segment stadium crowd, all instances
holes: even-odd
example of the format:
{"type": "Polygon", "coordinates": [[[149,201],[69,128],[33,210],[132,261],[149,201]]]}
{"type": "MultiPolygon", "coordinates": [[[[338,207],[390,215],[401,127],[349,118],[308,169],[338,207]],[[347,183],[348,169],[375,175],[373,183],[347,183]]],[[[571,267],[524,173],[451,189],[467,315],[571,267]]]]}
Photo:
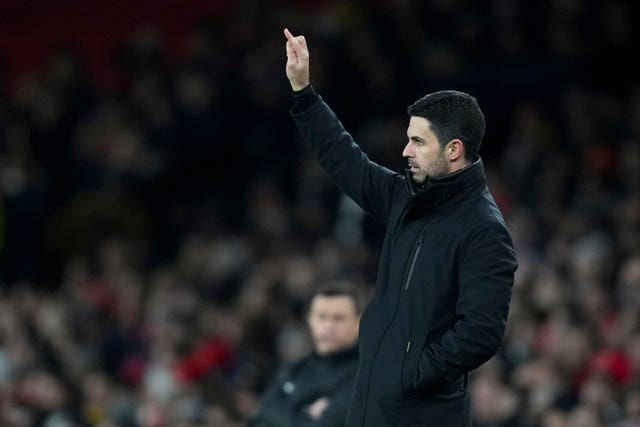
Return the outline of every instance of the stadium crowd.
{"type": "Polygon", "coordinates": [[[401,171],[407,104],[431,90],[454,88],[476,95],[487,117],[487,134],[481,151],[491,187],[513,234],[519,262],[506,337],[500,353],[471,376],[476,427],[619,427],[640,425],[640,80],[627,63],[637,49],[637,32],[629,2],[570,0],[538,2],[511,1],[467,2],[451,0],[304,1],[236,1],[224,16],[194,24],[183,61],[171,61],[162,50],[162,34],[149,29],[135,31],[116,57],[122,81],[117,90],[101,90],[72,48],[52,50],[48,66],[0,89],[0,426],[192,427],[244,425],[277,367],[311,351],[304,323],[305,305],[316,283],[335,278],[349,279],[371,293],[382,230],[333,187],[301,141],[287,113],[292,102],[284,71],[283,25],[304,33],[315,54],[311,66],[315,88],[330,102],[363,148],[377,161],[401,171]]]}

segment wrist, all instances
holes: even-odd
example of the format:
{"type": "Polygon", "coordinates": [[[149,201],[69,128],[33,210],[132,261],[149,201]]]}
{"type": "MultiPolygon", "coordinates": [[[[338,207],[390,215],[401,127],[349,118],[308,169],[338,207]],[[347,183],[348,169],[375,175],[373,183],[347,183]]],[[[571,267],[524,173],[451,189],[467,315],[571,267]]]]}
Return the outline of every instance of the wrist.
{"type": "Polygon", "coordinates": [[[293,91],[296,92],[300,91],[309,86],[310,82],[308,81],[300,83],[291,81],[290,83],[293,91]]]}
{"type": "Polygon", "coordinates": [[[292,96],[296,104],[293,107],[292,112],[296,113],[300,113],[307,110],[319,99],[319,95],[315,91],[311,83],[306,86],[298,91],[292,91],[292,96]]]}

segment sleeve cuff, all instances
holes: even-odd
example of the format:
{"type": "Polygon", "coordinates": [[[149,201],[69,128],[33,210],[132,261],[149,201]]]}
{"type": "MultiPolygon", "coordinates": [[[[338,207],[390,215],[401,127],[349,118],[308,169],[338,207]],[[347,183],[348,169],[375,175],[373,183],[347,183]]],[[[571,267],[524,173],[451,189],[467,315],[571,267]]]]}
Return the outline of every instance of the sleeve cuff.
{"type": "Polygon", "coordinates": [[[439,368],[435,364],[427,354],[423,353],[419,362],[418,375],[413,384],[415,388],[430,388],[449,381],[449,380],[439,368]]]}
{"type": "Polygon", "coordinates": [[[291,112],[298,113],[308,110],[319,98],[319,95],[315,91],[312,85],[310,84],[298,91],[291,91],[295,102],[291,112]]]}

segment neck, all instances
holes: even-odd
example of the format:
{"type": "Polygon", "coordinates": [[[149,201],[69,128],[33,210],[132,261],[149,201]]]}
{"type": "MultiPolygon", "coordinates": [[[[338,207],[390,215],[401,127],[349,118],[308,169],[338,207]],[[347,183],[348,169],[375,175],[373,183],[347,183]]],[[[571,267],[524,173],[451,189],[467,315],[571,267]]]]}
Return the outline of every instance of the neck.
{"type": "Polygon", "coordinates": [[[470,166],[472,163],[463,158],[454,161],[449,164],[448,173],[449,174],[451,174],[466,168],[470,166]]]}
{"type": "Polygon", "coordinates": [[[467,171],[474,168],[474,166],[479,165],[480,173],[484,178],[484,169],[481,161],[478,156],[474,161],[464,165],[445,175],[437,177],[427,177],[423,183],[417,183],[414,181],[409,169],[405,170],[405,181],[411,195],[414,196],[427,188],[435,185],[438,186],[457,179],[458,175],[463,175],[467,171]]]}
{"type": "Polygon", "coordinates": [[[418,216],[435,209],[444,209],[451,206],[455,206],[470,196],[474,192],[481,190],[482,186],[487,185],[481,160],[478,158],[475,162],[442,177],[428,179],[422,188],[418,188],[412,183],[412,179],[408,176],[405,180],[412,198],[410,202],[411,208],[407,218],[418,216]]]}

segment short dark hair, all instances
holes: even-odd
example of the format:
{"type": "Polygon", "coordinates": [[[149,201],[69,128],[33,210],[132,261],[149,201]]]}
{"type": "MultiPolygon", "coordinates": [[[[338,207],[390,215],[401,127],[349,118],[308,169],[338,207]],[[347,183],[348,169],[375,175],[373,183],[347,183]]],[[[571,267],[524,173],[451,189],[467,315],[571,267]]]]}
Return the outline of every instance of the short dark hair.
{"type": "Polygon", "coordinates": [[[336,279],[321,283],[315,290],[310,301],[317,296],[333,297],[338,296],[346,296],[352,299],[356,313],[359,314],[362,312],[363,306],[362,298],[359,290],[352,281],[336,279]]]}
{"type": "Polygon", "coordinates": [[[453,90],[445,90],[429,94],[418,100],[407,108],[408,115],[422,117],[429,121],[431,130],[438,139],[442,148],[451,140],[457,138],[463,142],[465,149],[465,159],[471,162],[477,156],[485,131],[485,119],[475,97],[465,93],[453,90]]]}

